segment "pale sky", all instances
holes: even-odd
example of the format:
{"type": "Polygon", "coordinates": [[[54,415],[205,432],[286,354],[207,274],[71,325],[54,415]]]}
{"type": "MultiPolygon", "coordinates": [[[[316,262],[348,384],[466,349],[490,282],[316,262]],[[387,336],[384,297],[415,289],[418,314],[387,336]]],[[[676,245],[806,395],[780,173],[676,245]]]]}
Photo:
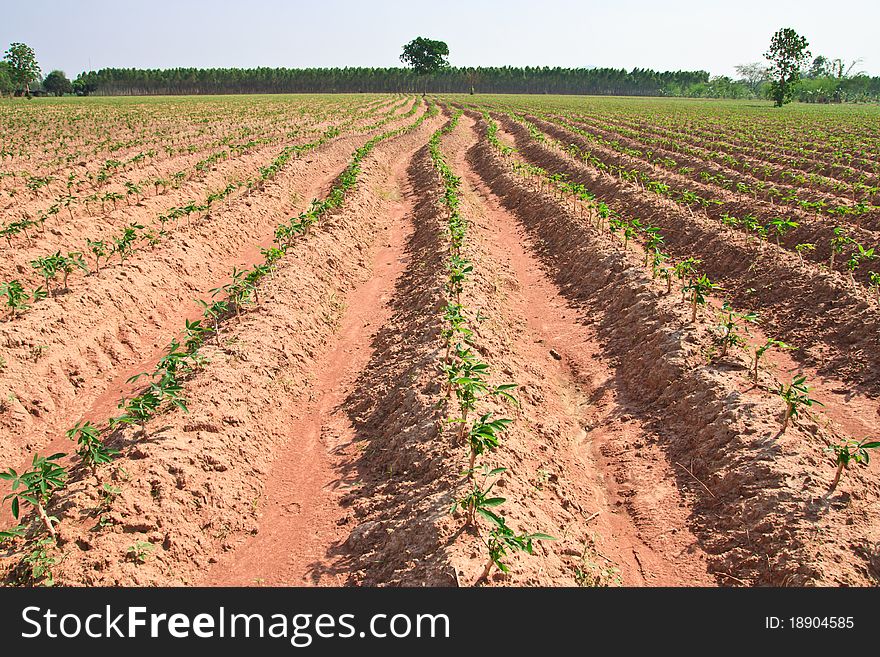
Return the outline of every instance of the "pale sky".
{"type": "Polygon", "coordinates": [[[433,0],[429,2],[394,0],[359,2],[352,0],[76,0],[28,0],[4,3],[0,28],[0,50],[15,40],[33,46],[44,74],[59,67],[72,78],[83,70],[107,67],[165,68],[181,66],[232,67],[398,66],[401,46],[418,35],[447,41],[452,65],[599,67],[706,70],[715,74],[734,75],[734,65],[760,60],[775,29],[791,26],[809,40],[813,54],[864,60],[858,68],[880,76],[880,0],[732,0],[724,3],[707,0],[614,0],[577,2],[573,0],[433,0]]]}

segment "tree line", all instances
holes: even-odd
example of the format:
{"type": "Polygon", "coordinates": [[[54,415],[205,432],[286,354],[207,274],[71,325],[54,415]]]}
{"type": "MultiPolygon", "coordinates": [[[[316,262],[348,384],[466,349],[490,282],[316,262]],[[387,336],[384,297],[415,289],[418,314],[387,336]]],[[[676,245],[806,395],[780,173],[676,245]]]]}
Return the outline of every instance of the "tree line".
{"type": "Polygon", "coordinates": [[[411,93],[507,93],[693,97],[716,98],[771,98],[779,105],[792,100],[807,102],[860,102],[880,100],[880,79],[853,70],[859,61],[847,65],[842,59],[830,59],[820,55],[811,62],[807,41],[788,27],[776,32],[766,55],[771,67],[759,62],[737,66],[738,80],[727,76],[712,76],[706,71],[656,71],[649,69],[530,67],[452,67],[447,63],[448,47],[445,43],[420,37],[405,46],[401,61],[409,67],[369,68],[362,67],[293,69],[289,68],[184,68],[160,69],[109,68],[81,73],[72,83],[62,71],[54,70],[43,78],[33,50],[25,44],[13,43],[0,63],[0,94],[111,95],[190,95],[207,94],[388,92],[411,93]]]}
{"type": "Polygon", "coordinates": [[[709,81],[709,73],[704,71],[686,71],[664,72],[642,69],[533,67],[447,67],[427,76],[409,68],[352,68],[286,68],[218,69],[177,68],[171,69],[134,69],[108,68],[81,74],[73,83],[82,93],[106,95],[145,95],[188,94],[382,92],[487,93],[577,94],[654,96],[661,95],[679,95],[681,90],[709,81]]]}

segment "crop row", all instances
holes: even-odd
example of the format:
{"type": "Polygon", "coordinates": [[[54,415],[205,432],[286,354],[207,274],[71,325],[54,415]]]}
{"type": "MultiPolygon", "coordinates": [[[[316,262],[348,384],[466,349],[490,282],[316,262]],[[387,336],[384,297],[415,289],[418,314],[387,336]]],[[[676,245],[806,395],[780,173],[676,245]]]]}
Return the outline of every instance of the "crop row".
{"type": "Polygon", "coordinates": [[[467,492],[453,503],[452,512],[460,510],[464,513],[466,526],[480,533],[477,518],[489,524],[488,537],[481,537],[488,551],[488,562],[477,582],[485,580],[496,566],[505,573],[509,570],[503,560],[510,551],[523,551],[531,555],[534,541],[554,539],[543,533],[518,533],[509,527],[503,515],[495,511],[507,500],[492,493],[496,481],[491,480],[505,472],[506,468],[477,467],[477,461],[486,457],[501,446],[502,434],[512,422],[510,418],[496,417],[480,408],[485,398],[495,397],[513,404],[518,403],[512,392],[517,386],[511,383],[493,385],[489,383],[490,367],[481,357],[472,341],[473,332],[469,326],[473,312],[461,303],[464,286],[473,271],[473,264],[463,253],[469,223],[461,212],[460,179],[449,166],[441,150],[441,137],[455,129],[462,113],[459,109],[445,126],[433,134],[429,142],[430,155],[443,188],[442,203],[446,210],[446,225],[449,251],[447,261],[448,278],[446,283],[447,303],[444,309],[442,336],[444,343],[442,370],[445,376],[445,401],[448,408],[454,395],[456,412],[447,420],[459,427],[454,433],[456,442],[468,446],[468,464],[465,471],[468,484],[467,492]]]}
{"type": "MultiPolygon", "coordinates": [[[[181,207],[172,207],[158,215],[156,224],[149,227],[136,223],[130,223],[112,237],[96,239],[86,238],[84,248],[64,254],[59,251],[31,260],[31,267],[42,276],[44,284],[29,292],[18,278],[0,284],[0,295],[12,318],[31,307],[31,305],[59,291],[51,288],[57,276],[62,276],[61,290],[66,290],[69,274],[78,270],[88,274],[100,274],[102,266],[106,266],[112,257],[117,256],[120,264],[124,264],[139,244],[152,249],[170,234],[169,223],[173,221],[176,230],[182,217],[189,228],[192,217],[198,218],[239,189],[244,189],[248,193],[261,189],[265,182],[274,178],[289,161],[321,146],[339,135],[342,129],[350,129],[354,121],[346,124],[329,128],[316,140],[310,143],[285,147],[274,160],[259,170],[259,176],[231,182],[218,191],[209,193],[202,201],[192,201],[181,207]],[[83,254],[89,254],[95,265],[92,271],[83,254]]],[[[378,129],[390,121],[404,119],[414,114],[418,108],[418,102],[414,101],[411,108],[403,115],[396,116],[392,114],[370,125],[357,128],[357,132],[367,132],[378,129]]]]}
{"type": "MultiPolygon", "coordinates": [[[[594,195],[581,184],[569,182],[564,174],[550,172],[517,158],[515,149],[502,143],[497,136],[498,128],[487,112],[484,116],[487,125],[486,138],[508,163],[512,171],[530,182],[536,191],[548,191],[583,215],[585,211],[595,230],[618,236],[620,248],[625,252],[633,248],[643,252],[642,265],[650,270],[651,280],[664,280],[667,295],[673,294],[673,281],[679,289],[682,303],[689,304],[691,324],[698,322],[698,309],[707,308],[718,316],[712,332],[717,352],[709,358],[714,361],[723,361],[739,350],[749,354],[748,372],[752,383],[757,387],[761,376],[760,367],[761,361],[771,349],[789,350],[795,347],[773,337],[767,337],[754,344],[750,341],[751,329],[759,324],[759,315],[753,311],[736,309],[731,303],[722,299],[712,300],[713,296],[723,291],[723,287],[700,271],[701,260],[698,253],[674,261],[664,250],[665,237],[657,227],[645,224],[637,218],[628,218],[594,195]]],[[[819,403],[811,397],[805,374],[795,375],[790,382],[780,382],[765,371],[764,377],[771,377],[771,383],[760,388],[783,402],[781,433],[785,432],[792,420],[819,403]]],[[[871,437],[858,440],[836,431],[837,441],[828,445],[826,450],[834,456],[836,471],[831,490],[837,486],[843,470],[853,464],[868,464],[870,450],[880,447],[880,442],[871,437]]]]}
{"type": "MultiPolygon", "coordinates": [[[[148,421],[169,409],[188,410],[183,386],[187,378],[197,373],[206,362],[199,350],[212,339],[219,341],[225,323],[238,320],[251,305],[259,301],[258,284],[271,273],[293,244],[290,240],[262,250],[263,261],[246,270],[233,269],[230,282],[213,290],[211,298],[199,302],[203,310],[202,319],[187,321],[181,335],[173,339],[153,370],[130,377],[128,383],[147,382],[134,397],[122,399],[117,406],[122,413],[109,419],[102,427],[82,420],[65,433],[68,438],[76,441],[77,466],[95,475],[100,468],[120,456],[120,452],[111,446],[118,430],[126,426],[136,427],[141,440],[148,438],[148,421]]],[[[67,454],[57,453],[48,456],[34,455],[29,469],[21,473],[10,467],[0,474],[0,478],[10,482],[12,491],[3,499],[11,500],[13,516],[19,520],[27,507],[31,507],[36,523],[21,524],[0,532],[0,541],[23,541],[19,551],[24,553],[18,571],[25,582],[51,586],[54,580],[52,568],[59,560],[53,552],[56,542],[56,528],[59,518],[49,514],[50,506],[68,484],[76,468],[66,467],[60,462],[67,454]]],[[[437,107],[431,104],[427,111],[410,124],[390,130],[373,137],[355,150],[349,163],[325,198],[320,201],[313,201],[309,208],[279,227],[299,226],[298,236],[306,237],[309,227],[332,211],[342,207],[347,196],[357,183],[363,161],[379,143],[420,127],[425,120],[437,114],[437,107]]],[[[102,483],[106,512],[121,491],[107,483],[102,483]]]]}

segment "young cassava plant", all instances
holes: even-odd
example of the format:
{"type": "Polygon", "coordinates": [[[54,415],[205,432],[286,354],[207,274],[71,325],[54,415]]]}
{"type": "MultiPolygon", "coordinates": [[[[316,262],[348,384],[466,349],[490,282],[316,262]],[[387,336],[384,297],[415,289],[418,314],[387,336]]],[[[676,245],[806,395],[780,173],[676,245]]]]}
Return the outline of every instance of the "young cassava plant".
{"type": "Polygon", "coordinates": [[[798,417],[802,409],[808,408],[815,404],[820,405],[824,405],[809,396],[809,388],[806,384],[806,375],[797,375],[790,384],[785,385],[781,384],[776,392],[783,400],[786,404],[786,409],[783,421],[782,432],[784,433],[788,426],[790,419],[798,417]]]}
{"type": "Polygon", "coordinates": [[[860,464],[866,466],[870,463],[870,456],[868,450],[880,448],[880,441],[871,440],[867,438],[860,441],[850,439],[846,439],[826,449],[835,456],[836,473],[828,492],[831,493],[836,489],[844,470],[849,468],[851,463],[860,464]]]}

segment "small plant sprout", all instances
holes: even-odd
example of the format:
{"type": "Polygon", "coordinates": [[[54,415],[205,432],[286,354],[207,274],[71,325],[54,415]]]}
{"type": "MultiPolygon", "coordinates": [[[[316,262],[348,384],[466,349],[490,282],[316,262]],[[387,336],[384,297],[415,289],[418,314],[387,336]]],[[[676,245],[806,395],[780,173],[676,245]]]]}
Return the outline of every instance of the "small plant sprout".
{"type": "Polygon", "coordinates": [[[493,515],[491,519],[494,526],[490,531],[486,544],[489,555],[489,560],[483,572],[477,581],[485,581],[491,573],[492,568],[496,566],[504,573],[509,572],[509,568],[502,560],[512,551],[520,551],[533,554],[535,540],[557,540],[553,537],[542,533],[523,534],[518,536],[507,524],[503,517],[493,515]]]}
{"type": "Polygon", "coordinates": [[[880,302],[880,272],[871,271],[869,274],[869,284],[871,288],[874,292],[878,302],[880,302]]]}
{"type": "Polygon", "coordinates": [[[138,541],[129,547],[126,553],[126,556],[133,561],[140,564],[145,563],[149,555],[151,554],[155,547],[153,544],[147,541],[138,541]]]}
{"type": "Polygon", "coordinates": [[[690,257],[675,264],[673,269],[674,275],[682,282],[683,288],[683,301],[686,295],[686,290],[684,290],[688,283],[693,277],[697,267],[701,261],[692,257],[690,257]]]}
{"type": "Polygon", "coordinates": [[[4,304],[10,309],[11,317],[14,318],[17,313],[25,311],[30,307],[27,302],[29,300],[29,296],[25,291],[19,280],[13,280],[0,284],[0,296],[5,297],[4,304]]]}
{"type": "Polygon", "coordinates": [[[780,384],[776,392],[783,400],[786,404],[786,408],[781,433],[785,432],[790,420],[799,416],[801,409],[809,407],[815,404],[820,405],[824,405],[819,402],[809,397],[809,389],[806,383],[806,375],[800,375],[795,377],[791,383],[786,385],[780,384]]]}
{"type": "Polygon", "coordinates": [[[67,438],[77,441],[77,453],[80,457],[84,465],[95,471],[99,465],[111,462],[114,456],[119,454],[118,450],[106,447],[100,437],[101,431],[89,421],[77,423],[74,427],[66,432],[67,438]]]}
{"type": "Polygon", "coordinates": [[[863,261],[873,260],[877,257],[874,248],[865,249],[861,244],[855,244],[856,247],[846,262],[846,266],[851,284],[855,286],[855,272],[863,261]]]}
{"type": "Polygon", "coordinates": [[[758,323],[758,315],[755,313],[739,313],[734,311],[730,304],[725,301],[721,309],[721,323],[717,326],[721,334],[718,339],[721,346],[721,357],[726,356],[728,351],[731,347],[741,347],[747,344],[745,338],[739,333],[742,328],[748,335],[748,325],[758,323]]]}
{"type": "Polygon", "coordinates": [[[830,241],[830,254],[828,266],[829,270],[833,270],[835,257],[838,254],[842,253],[846,245],[854,242],[846,233],[843,227],[839,226],[834,228],[833,232],[833,236],[830,241]]]}
{"type": "Polygon", "coordinates": [[[118,237],[114,237],[113,252],[118,254],[120,258],[120,262],[124,262],[131,254],[134,248],[134,243],[138,238],[137,231],[142,230],[144,226],[134,223],[125,227],[122,232],[118,237]]]}
{"type": "Polygon", "coordinates": [[[691,323],[695,322],[697,313],[698,306],[707,304],[708,296],[712,291],[720,289],[720,285],[712,282],[704,273],[697,278],[692,279],[690,283],[685,287],[685,291],[690,293],[691,303],[691,323]]]}
{"type": "MultiPolygon", "coordinates": [[[[466,513],[466,526],[474,526],[477,513],[492,522],[496,522],[499,518],[490,509],[499,506],[505,502],[505,498],[491,496],[491,491],[496,482],[490,484],[484,488],[478,485],[476,481],[471,480],[471,489],[469,493],[453,503],[450,512],[454,513],[459,509],[466,513]]],[[[497,468],[490,470],[483,468],[483,483],[484,487],[488,478],[497,476],[507,470],[503,468],[497,468]]]]}
{"type": "Polygon", "coordinates": [[[54,280],[60,268],[63,258],[59,251],[52,255],[35,259],[31,261],[31,267],[37,270],[43,277],[45,282],[45,286],[50,296],[52,296],[52,289],[49,281],[54,280]]]}
{"type": "Polygon", "coordinates": [[[795,245],[795,250],[798,256],[799,261],[802,267],[804,264],[804,252],[812,252],[816,250],[816,245],[812,243],[800,243],[795,245]]]}
{"type": "Polygon", "coordinates": [[[470,451],[470,457],[468,469],[468,476],[472,478],[476,458],[481,455],[496,448],[500,445],[500,435],[513,420],[502,418],[491,419],[491,414],[482,414],[478,420],[474,422],[468,433],[468,440],[470,451]]]}
{"type": "Polygon", "coordinates": [[[49,554],[48,550],[55,545],[54,537],[40,539],[34,545],[32,550],[22,559],[22,563],[28,567],[31,581],[36,584],[46,587],[54,586],[54,575],[51,568],[56,565],[59,559],[49,554]]]}
{"type": "Polygon", "coordinates": [[[771,220],[767,225],[768,230],[772,230],[776,240],[777,245],[781,245],[781,239],[791,230],[798,227],[798,222],[791,220],[793,219],[782,217],[778,217],[771,220]]]}
{"type": "Polygon", "coordinates": [[[89,250],[92,254],[95,262],[96,273],[100,274],[101,268],[101,258],[108,258],[108,246],[105,241],[97,240],[92,240],[88,237],[86,240],[89,250]]]}
{"type": "Polygon", "coordinates": [[[766,352],[772,348],[777,348],[786,350],[793,349],[794,347],[780,340],[770,338],[763,344],[755,349],[752,370],[752,379],[755,384],[758,384],[759,362],[766,352]]]}
{"type": "Polygon", "coordinates": [[[76,268],[88,273],[88,268],[84,259],[80,252],[68,252],[67,256],[62,257],[59,261],[59,271],[63,274],[62,285],[65,290],[68,290],[68,277],[76,268]]]}
{"type": "Polygon", "coordinates": [[[40,520],[53,539],[56,534],[53,522],[58,519],[48,516],[45,509],[54,491],[63,487],[67,478],[67,472],[65,468],[55,462],[66,455],[62,453],[57,453],[47,457],[41,457],[35,453],[32,463],[31,470],[20,474],[11,468],[4,472],[0,472],[0,479],[10,481],[12,485],[12,492],[6,496],[3,500],[12,499],[11,505],[14,518],[19,519],[22,501],[28,503],[35,509],[40,520]]]}
{"type": "Polygon", "coordinates": [[[845,469],[848,469],[851,463],[861,464],[867,466],[870,461],[870,456],[868,450],[880,448],[880,441],[872,441],[866,438],[861,441],[857,441],[852,439],[845,439],[838,443],[830,446],[825,450],[830,452],[834,455],[837,468],[833,481],[829,489],[828,494],[832,493],[836,488],[845,469]]]}

